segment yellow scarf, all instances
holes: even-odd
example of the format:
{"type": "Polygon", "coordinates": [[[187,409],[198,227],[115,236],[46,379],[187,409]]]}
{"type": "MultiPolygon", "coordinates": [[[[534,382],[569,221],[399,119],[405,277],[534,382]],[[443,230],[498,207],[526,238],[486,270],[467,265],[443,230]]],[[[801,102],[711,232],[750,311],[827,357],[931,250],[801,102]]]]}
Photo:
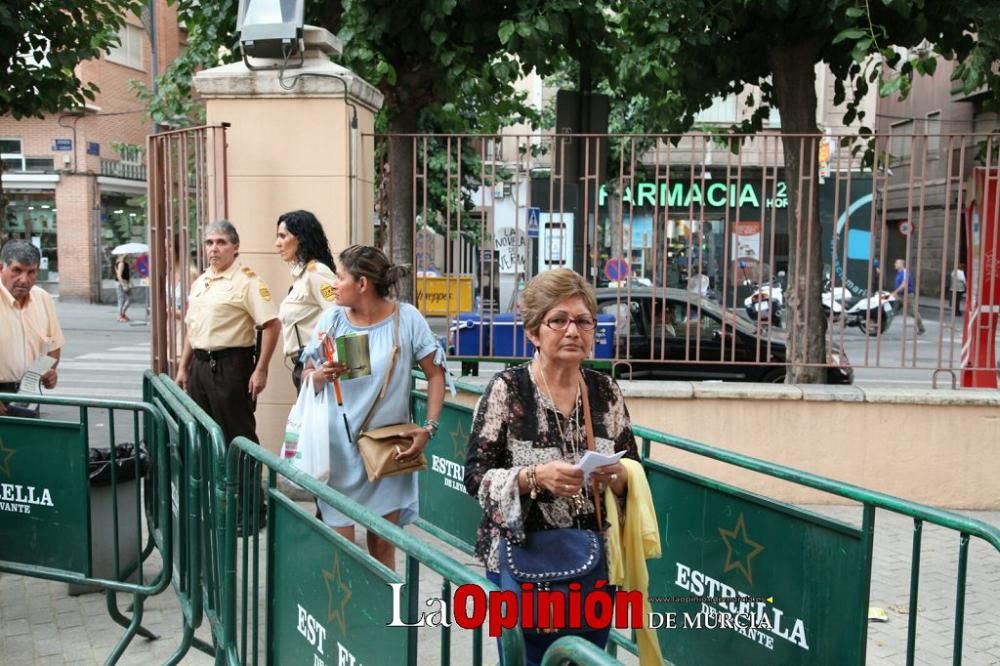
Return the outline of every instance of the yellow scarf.
{"type": "MultiPolygon", "coordinates": [[[[661,547],[657,520],[649,486],[641,463],[624,457],[622,461],[628,476],[626,510],[620,521],[617,501],[610,487],[605,489],[605,519],[609,527],[607,531],[609,583],[625,591],[638,591],[643,595],[643,617],[648,619],[651,608],[648,599],[648,586],[649,578],[645,560],[660,557],[661,547]]],[[[663,661],[655,631],[647,627],[636,629],[640,666],[661,666],[663,661]]]]}

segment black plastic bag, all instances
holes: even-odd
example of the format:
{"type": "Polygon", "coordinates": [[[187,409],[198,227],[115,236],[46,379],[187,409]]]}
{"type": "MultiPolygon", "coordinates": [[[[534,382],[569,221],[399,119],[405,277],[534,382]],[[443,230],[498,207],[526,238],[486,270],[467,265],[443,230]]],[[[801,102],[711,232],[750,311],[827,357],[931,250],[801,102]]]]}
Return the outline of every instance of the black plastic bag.
{"type": "MultiPolygon", "coordinates": [[[[115,456],[116,478],[118,482],[136,479],[136,471],[135,456],[138,448],[139,463],[138,468],[140,476],[145,476],[149,469],[151,464],[148,453],[144,444],[140,442],[119,444],[115,448],[115,456]]],[[[111,474],[112,468],[110,448],[89,448],[89,478],[91,486],[106,486],[111,484],[111,474]]]]}

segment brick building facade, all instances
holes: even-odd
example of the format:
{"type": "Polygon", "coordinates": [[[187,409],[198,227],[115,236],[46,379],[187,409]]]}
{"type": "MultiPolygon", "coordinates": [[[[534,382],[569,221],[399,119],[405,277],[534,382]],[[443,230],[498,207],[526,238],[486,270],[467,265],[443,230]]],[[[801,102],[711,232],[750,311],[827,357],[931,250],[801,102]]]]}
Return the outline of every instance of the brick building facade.
{"type": "MultiPolygon", "coordinates": [[[[38,244],[44,256],[40,284],[61,297],[101,301],[102,289],[107,300],[112,273],[111,249],[121,243],[146,240],[145,179],[145,140],[153,127],[130,83],[135,80],[150,86],[152,73],[151,45],[146,21],[131,15],[120,33],[121,45],[97,59],[83,62],[76,69],[81,82],[94,82],[101,88],[95,100],[82,109],[72,109],[40,119],[15,120],[8,116],[0,117],[0,156],[4,162],[3,187],[8,206],[0,231],[0,239],[26,238],[38,244]]],[[[186,36],[177,19],[176,6],[156,0],[156,26],[158,71],[162,73],[182,50],[186,36]]]]}

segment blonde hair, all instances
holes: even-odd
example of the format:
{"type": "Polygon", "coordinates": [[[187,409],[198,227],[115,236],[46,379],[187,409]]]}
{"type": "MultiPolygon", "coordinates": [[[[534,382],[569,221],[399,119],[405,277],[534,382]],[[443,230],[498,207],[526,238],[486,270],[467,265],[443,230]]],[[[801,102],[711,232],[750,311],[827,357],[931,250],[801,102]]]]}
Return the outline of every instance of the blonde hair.
{"type": "Polygon", "coordinates": [[[532,335],[537,335],[545,315],[554,307],[566,299],[580,297],[592,316],[596,317],[597,309],[596,293],[592,286],[583,276],[568,268],[555,268],[541,273],[530,280],[523,290],[521,300],[521,313],[525,330],[532,335]]]}

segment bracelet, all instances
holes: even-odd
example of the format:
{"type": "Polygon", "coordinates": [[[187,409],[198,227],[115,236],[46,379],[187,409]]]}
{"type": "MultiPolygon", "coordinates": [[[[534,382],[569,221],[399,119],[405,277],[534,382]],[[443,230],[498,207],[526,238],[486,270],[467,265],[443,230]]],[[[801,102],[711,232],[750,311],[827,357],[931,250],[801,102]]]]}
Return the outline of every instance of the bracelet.
{"type": "Polygon", "coordinates": [[[439,420],[427,418],[423,423],[422,427],[430,433],[430,438],[434,437],[439,427],[439,420]]]}
{"type": "Polygon", "coordinates": [[[531,499],[536,499],[538,494],[539,488],[537,483],[536,470],[536,466],[533,465],[527,468],[526,475],[531,499]]]}

